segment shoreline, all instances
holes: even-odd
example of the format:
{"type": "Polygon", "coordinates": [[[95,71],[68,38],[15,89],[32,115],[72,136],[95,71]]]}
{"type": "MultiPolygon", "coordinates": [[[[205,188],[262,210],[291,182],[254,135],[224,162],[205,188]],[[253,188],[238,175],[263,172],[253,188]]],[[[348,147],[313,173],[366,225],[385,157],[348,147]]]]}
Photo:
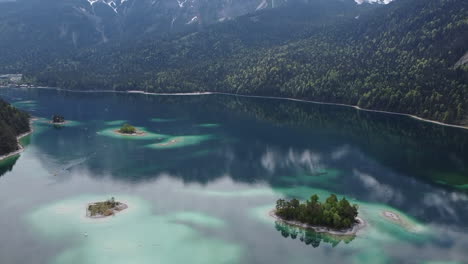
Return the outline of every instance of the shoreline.
{"type": "Polygon", "coordinates": [[[70,122],[68,121],[54,123],[53,121],[47,121],[48,124],[55,125],[64,125],[68,123],[70,122]]]}
{"type": "Polygon", "coordinates": [[[118,129],[113,131],[114,133],[122,136],[132,136],[136,137],[141,136],[145,136],[147,132],[141,131],[136,130],[136,132],[131,134],[125,133],[121,133],[118,129]]]}
{"type": "Polygon", "coordinates": [[[287,97],[264,96],[246,95],[227,93],[216,92],[210,94],[215,94],[235,96],[250,98],[256,98],[271,99],[284,100],[300,102],[317,104],[324,105],[330,105],[346,107],[353,108],[360,111],[380,113],[387,114],[409,117],[420,121],[454,128],[459,128],[468,130],[468,125],[464,126],[465,125],[458,125],[445,123],[438,121],[427,119],[414,115],[405,113],[377,110],[362,108],[356,105],[352,105],[339,103],[330,103],[310,100],[304,99],[299,99],[287,97]]]}
{"type": "Polygon", "coordinates": [[[160,146],[170,146],[178,143],[182,141],[183,140],[178,141],[180,140],[173,139],[168,142],[162,143],[155,144],[157,145],[160,146]]]}
{"type": "MultiPolygon", "coordinates": [[[[404,113],[387,111],[379,110],[374,110],[360,107],[356,105],[352,105],[340,103],[331,103],[311,100],[286,97],[271,96],[249,95],[231,93],[221,92],[195,92],[173,93],[158,93],[148,92],[137,90],[118,91],[110,90],[74,90],[52,87],[47,87],[37,86],[35,87],[26,87],[26,89],[46,89],[63,91],[85,93],[113,93],[136,94],[151,95],[174,96],[189,96],[212,95],[223,95],[240,97],[251,98],[269,99],[280,100],[285,100],[298,102],[309,103],[324,105],[330,105],[354,108],[354,109],[362,111],[379,113],[403,116],[409,117],[415,119],[419,121],[426,122],[442,126],[464,129],[468,130],[468,125],[458,125],[445,123],[438,121],[423,118],[415,115],[404,113]]],[[[2,86],[8,88],[17,88],[15,87],[2,86]]]]}
{"type": "Polygon", "coordinates": [[[0,161],[2,161],[6,159],[17,155],[21,153],[25,150],[25,147],[22,146],[20,142],[20,139],[29,135],[33,133],[34,130],[32,124],[35,119],[31,118],[29,122],[30,126],[30,131],[19,135],[16,137],[18,148],[18,150],[0,156],[0,161]]]}
{"type": "Polygon", "coordinates": [[[280,221],[286,224],[306,229],[310,229],[313,230],[318,233],[326,233],[331,235],[342,236],[354,236],[361,230],[367,226],[367,224],[362,218],[358,217],[356,217],[357,223],[356,223],[350,228],[342,230],[332,229],[327,227],[319,226],[314,226],[306,224],[296,221],[291,221],[283,219],[276,215],[276,210],[272,209],[274,210],[269,211],[268,215],[276,220],[280,221]]]}

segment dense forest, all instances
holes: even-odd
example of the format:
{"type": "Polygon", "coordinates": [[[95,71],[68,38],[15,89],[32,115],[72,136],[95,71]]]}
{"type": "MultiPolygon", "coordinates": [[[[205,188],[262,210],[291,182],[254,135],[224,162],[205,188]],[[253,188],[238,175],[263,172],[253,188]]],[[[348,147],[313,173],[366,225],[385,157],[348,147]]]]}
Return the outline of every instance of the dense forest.
{"type": "Polygon", "coordinates": [[[17,136],[24,133],[30,131],[29,120],[29,114],[17,109],[6,102],[0,99],[0,155],[2,155],[17,150],[18,148],[17,136]]]}
{"type": "MultiPolygon", "coordinates": [[[[468,124],[468,64],[456,63],[465,55],[468,41],[468,3],[464,0],[398,0],[379,8],[339,5],[334,1],[316,1],[304,5],[299,5],[249,14],[230,21],[216,24],[199,31],[153,40],[131,41],[87,48],[76,54],[59,58],[45,65],[26,63],[22,68],[28,81],[36,84],[74,89],[142,90],[149,92],[178,92],[209,91],[256,95],[280,96],[354,105],[365,108],[413,114],[426,118],[451,123],[468,124]]],[[[2,71],[8,71],[4,65],[2,71]]]]}
{"type": "Polygon", "coordinates": [[[275,224],[275,229],[280,232],[283,237],[286,238],[290,237],[293,240],[297,240],[307,245],[309,245],[315,248],[319,247],[321,243],[329,244],[333,247],[335,247],[343,241],[344,244],[348,244],[354,240],[356,236],[332,236],[328,234],[324,233],[319,233],[312,230],[297,227],[284,223],[277,221],[275,224]]]}
{"type": "Polygon", "coordinates": [[[277,200],[275,214],[285,220],[297,221],[314,226],[324,226],[339,229],[351,228],[356,222],[355,218],[358,216],[358,205],[351,205],[344,196],[341,200],[338,200],[337,196],[333,194],[326,199],[325,203],[321,203],[318,196],[314,194],[309,200],[302,202],[296,199],[287,200],[281,199],[277,200]]]}

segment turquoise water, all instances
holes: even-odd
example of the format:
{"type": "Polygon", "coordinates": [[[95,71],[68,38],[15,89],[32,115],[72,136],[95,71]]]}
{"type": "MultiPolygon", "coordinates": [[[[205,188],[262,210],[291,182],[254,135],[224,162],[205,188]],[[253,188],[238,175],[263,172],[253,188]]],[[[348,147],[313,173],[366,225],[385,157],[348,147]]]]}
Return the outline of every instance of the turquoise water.
{"type": "Polygon", "coordinates": [[[0,88],[0,96],[39,118],[34,124],[35,132],[23,140],[26,150],[20,155],[0,162],[0,263],[75,263],[80,264],[121,263],[269,263],[465,263],[468,258],[468,131],[434,125],[399,116],[362,112],[347,108],[277,100],[253,99],[214,95],[194,96],[155,96],[136,94],[92,93],[73,93],[53,90],[13,89],[0,88]],[[347,197],[359,205],[360,215],[368,225],[355,236],[341,237],[315,233],[276,222],[268,215],[278,197],[308,199],[314,192],[324,197],[332,193],[347,197]],[[86,204],[111,197],[128,204],[129,208],[113,217],[102,219],[89,219],[85,217],[86,204]],[[113,132],[126,122],[145,132],[144,136],[122,136],[113,132]],[[46,122],[55,114],[62,114],[70,123],[60,126],[54,126],[46,122]],[[400,222],[391,221],[382,216],[384,210],[400,215],[400,222]]]}

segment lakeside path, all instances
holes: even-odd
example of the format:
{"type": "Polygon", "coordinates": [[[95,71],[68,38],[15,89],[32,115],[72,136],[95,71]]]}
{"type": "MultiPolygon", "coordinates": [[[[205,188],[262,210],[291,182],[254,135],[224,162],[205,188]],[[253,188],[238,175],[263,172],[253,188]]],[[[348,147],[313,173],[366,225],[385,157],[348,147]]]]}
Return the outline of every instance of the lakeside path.
{"type": "MultiPolygon", "coordinates": [[[[358,107],[360,106],[337,103],[330,103],[310,100],[285,97],[267,96],[247,95],[231,93],[217,92],[197,92],[175,93],[154,93],[137,90],[120,91],[106,90],[94,90],[90,91],[82,90],[75,90],[65,89],[53,87],[42,87],[31,87],[25,89],[45,89],[65,91],[71,92],[86,93],[112,93],[135,94],[153,95],[170,96],[190,96],[213,95],[223,95],[240,97],[251,98],[269,99],[278,100],[285,100],[298,102],[318,104],[325,105],[332,105],[336,106],[349,107],[362,111],[379,113],[403,116],[409,117],[417,120],[430,123],[448,127],[464,129],[468,130],[468,126],[461,125],[457,125],[445,123],[438,121],[427,119],[414,115],[403,113],[369,109],[358,107]]],[[[5,87],[8,88],[16,88],[14,87],[5,87]]]]}
{"type": "Polygon", "coordinates": [[[24,151],[25,148],[21,145],[20,140],[20,139],[29,135],[33,133],[34,129],[33,128],[33,121],[37,120],[35,119],[30,119],[30,123],[29,121],[30,127],[30,131],[22,134],[18,135],[16,139],[17,139],[18,150],[0,156],[0,161],[4,160],[10,157],[15,156],[19,154],[24,151]]]}

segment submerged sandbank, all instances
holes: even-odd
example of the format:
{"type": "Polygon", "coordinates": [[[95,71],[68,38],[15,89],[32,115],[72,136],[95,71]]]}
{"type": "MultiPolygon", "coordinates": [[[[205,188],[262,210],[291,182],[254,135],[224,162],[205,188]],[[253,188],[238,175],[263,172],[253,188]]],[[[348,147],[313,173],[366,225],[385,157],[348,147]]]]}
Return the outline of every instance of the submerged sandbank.
{"type": "Polygon", "coordinates": [[[172,139],[167,142],[159,143],[155,145],[159,146],[169,146],[180,142],[184,140],[182,139],[172,139]]]}
{"type": "Polygon", "coordinates": [[[204,135],[195,135],[177,136],[169,137],[165,140],[161,142],[157,143],[150,144],[145,147],[147,147],[155,149],[165,149],[178,148],[191,146],[200,144],[212,139],[214,139],[214,136],[210,134],[206,134],[204,135]]]}
{"type": "Polygon", "coordinates": [[[48,262],[53,264],[70,263],[91,264],[122,263],[181,263],[204,264],[223,264],[242,263],[242,257],[245,251],[243,245],[212,235],[209,231],[214,231],[224,226],[223,221],[215,216],[198,211],[176,210],[164,213],[154,208],[153,203],[138,197],[119,194],[119,200],[130,206],[116,217],[96,219],[90,219],[84,215],[84,205],[91,201],[99,201],[107,199],[108,195],[89,195],[74,197],[62,200],[52,201],[30,211],[26,219],[31,226],[31,231],[41,235],[45,242],[62,240],[69,241],[74,238],[73,243],[66,243],[58,249],[48,262]]]}

